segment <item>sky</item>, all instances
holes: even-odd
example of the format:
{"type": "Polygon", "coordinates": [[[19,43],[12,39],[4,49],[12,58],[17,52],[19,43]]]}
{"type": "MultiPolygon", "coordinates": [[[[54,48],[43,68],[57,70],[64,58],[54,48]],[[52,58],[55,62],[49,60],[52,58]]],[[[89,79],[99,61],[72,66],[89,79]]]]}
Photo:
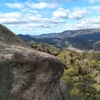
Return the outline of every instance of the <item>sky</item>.
{"type": "Polygon", "coordinates": [[[86,29],[89,28],[100,28],[100,0],[0,0],[0,23],[6,26],[7,27],[16,34],[23,34],[36,35],[52,33],[57,33],[62,32],[66,30],[86,29]]]}

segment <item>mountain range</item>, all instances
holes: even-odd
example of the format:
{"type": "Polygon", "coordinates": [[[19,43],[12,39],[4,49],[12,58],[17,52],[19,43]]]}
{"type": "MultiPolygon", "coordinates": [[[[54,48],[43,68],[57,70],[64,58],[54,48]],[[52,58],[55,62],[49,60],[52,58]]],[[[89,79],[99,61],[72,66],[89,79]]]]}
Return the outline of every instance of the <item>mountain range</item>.
{"type": "Polygon", "coordinates": [[[19,34],[18,36],[26,42],[34,41],[38,43],[43,42],[47,43],[54,46],[64,49],[71,49],[74,50],[72,49],[86,50],[84,51],[91,50],[100,50],[100,29],[91,28],[93,29],[89,29],[73,30],[68,30],[58,33],[54,33],[44,34],[36,36],[25,35],[19,34]]]}

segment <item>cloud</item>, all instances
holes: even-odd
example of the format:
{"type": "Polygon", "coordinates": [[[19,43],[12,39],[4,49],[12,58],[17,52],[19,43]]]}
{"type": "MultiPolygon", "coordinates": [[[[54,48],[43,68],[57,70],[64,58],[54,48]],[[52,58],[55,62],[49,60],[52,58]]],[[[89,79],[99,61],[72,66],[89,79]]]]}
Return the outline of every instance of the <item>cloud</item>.
{"type": "Polygon", "coordinates": [[[52,3],[48,3],[42,2],[36,3],[32,2],[32,3],[27,2],[26,5],[31,8],[38,9],[43,9],[50,8],[54,8],[58,7],[58,4],[52,3]]]}
{"type": "Polygon", "coordinates": [[[5,5],[11,8],[15,8],[20,9],[24,8],[24,6],[22,4],[18,3],[6,3],[5,5]]]}
{"type": "Polygon", "coordinates": [[[69,17],[70,19],[74,19],[78,20],[84,18],[85,16],[90,14],[91,12],[85,8],[81,8],[78,7],[74,8],[72,12],[69,13],[69,17]]]}
{"type": "Polygon", "coordinates": [[[18,29],[27,30],[32,30],[32,29],[41,27],[44,28],[44,24],[40,23],[27,23],[29,24],[24,24],[19,26],[18,29]]]}
{"type": "Polygon", "coordinates": [[[47,28],[52,28],[59,24],[59,23],[63,23],[63,22],[55,19],[41,18],[40,20],[39,18],[37,22],[32,22],[24,24],[21,24],[18,28],[18,29],[27,30],[32,30],[38,28],[44,28],[42,29],[47,28]]]}
{"type": "Polygon", "coordinates": [[[92,3],[100,2],[100,0],[89,0],[91,4],[92,3]]]}
{"type": "Polygon", "coordinates": [[[27,22],[23,19],[22,21],[23,16],[22,13],[18,12],[16,12],[4,13],[0,12],[0,23],[7,24],[18,24],[25,23],[27,22]]]}
{"type": "Polygon", "coordinates": [[[54,27],[59,24],[64,22],[63,21],[63,20],[58,19],[54,18],[49,18],[41,17],[43,16],[39,14],[39,13],[35,11],[31,13],[30,12],[28,13],[17,12],[5,13],[0,12],[0,23],[5,24],[18,26],[16,28],[25,30],[24,29],[30,30],[28,29],[41,28],[49,28],[54,27]]]}
{"type": "Polygon", "coordinates": [[[22,22],[21,18],[24,16],[19,12],[15,12],[5,13],[0,12],[0,23],[9,24],[16,24],[25,23],[24,19],[22,22]]]}
{"type": "Polygon", "coordinates": [[[54,18],[43,18],[42,21],[44,23],[52,25],[57,25],[65,22],[63,21],[65,20],[62,20],[54,18]]]}
{"type": "Polygon", "coordinates": [[[73,30],[78,29],[82,29],[95,28],[100,28],[100,17],[92,17],[94,18],[90,18],[84,19],[81,21],[74,24],[68,24],[70,23],[65,24],[65,27],[67,27],[67,30],[73,30]]]}
{"type": "Polygon", "coordinates": [[[100,6],[92,6],[87,8],[91,10],[91,11],[95,11],[96,13],[100,14],[100,6]]]}
{"type": "Polygon", "coordinates": [[[52,17],[61,18],[73,19],[78,20],[84,18],[85,16],[90,14],[91,12],[88,10],[84,8],[82,8],[76,7],[75,9],[74,7],[72,11],[67,9],[60,8],[55,11],[54,11],[52,15],[54,16],[52,17]]]}
{"type": "Polygon", "coordinates": [[[93,18],[88,18],[81,21],[81,24],[92,24],[90,25],[96,24],[100,24],[100,17],[91,17],[93,18]]]}
{"type": "Polygon", "coordinates": [[[53,17],[62,18],[68,18],[68,13],[71,11],[67,10],[63,9],[64,8],[59,8],[59,9],[55,11],[52,13],[53,17]]]}
{"type": "MultiPolygon", "coordinates": [[[[6,6],[12,8],[17,8],[18,10],[18,12],[16,12],[4,13],[0,12],[0,23],[2,23],[8,25],[16,25],[13,27],[19,28],[17,29],[25,30],[40,29],[40,28],[44,30],[45,29],[55,29],[55,27],[60,27],[59,30],[60,30],[61,26],[60,28],[61,24],[63,28],[63,25],[67,26],[66,27],[62,29],[65,29],[67,27],[67,29],[78,29],[83,28],[98,27],[99,29],[100,25],[100,18],[98,17],[90,18],[86,19],[87,16],[91,14],[91,16],[94,12],[100,14],[100,6],[92,6],[83,8],[77,7],[72,8],[69,10],[70,9],[61,8],[60,4],[58,5],[59,4],[52,2],[53,3],[42,2],[44,1],[39,2],[35,3],[37,2],[28,1],[23,3],[18,3],[18,1],[15,3],[6,3],[6,6]],[[72,21],[69,23],[73,23],[74,24],[70,24],[67,22],[72,21]]],[[[53,1],[60,1],[73,2],[78,0],[50,0],[53,1]]],[[[44,0],[46,1],[48,0],[44,0]]]]}
{"type": "Polygon", "coordinates": [[[38,3],[32,2],[25,2],[23,3],[7,3],[5,4],[7,7],[21,9],[25,9],[27,6],[27,8],[38,9],[43,9],[52,8],[50,9],[57,8],[59,5],[57,3],[53,3],[39,2],[38,3]]]}
{"type": "Polygon", "coordinates": [[[52,2],[70,2],[79,1],[77,0],[37,0],[39,1],[52,2]]]}

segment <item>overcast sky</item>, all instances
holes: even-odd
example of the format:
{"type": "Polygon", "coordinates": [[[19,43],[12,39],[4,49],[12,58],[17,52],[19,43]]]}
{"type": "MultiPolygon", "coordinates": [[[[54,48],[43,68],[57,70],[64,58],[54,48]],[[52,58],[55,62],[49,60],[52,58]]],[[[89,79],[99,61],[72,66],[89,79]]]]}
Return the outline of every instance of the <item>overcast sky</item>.
{"type": "Polygon", "coordinates": [[[30,34],[37,35],[47,33],[56,33],[61,32],[67,30],[81,29],[92,28],[100,28],[100,0],[0,0],[0,23],[6,26],[10,29],[16,34],[30,34]]]}

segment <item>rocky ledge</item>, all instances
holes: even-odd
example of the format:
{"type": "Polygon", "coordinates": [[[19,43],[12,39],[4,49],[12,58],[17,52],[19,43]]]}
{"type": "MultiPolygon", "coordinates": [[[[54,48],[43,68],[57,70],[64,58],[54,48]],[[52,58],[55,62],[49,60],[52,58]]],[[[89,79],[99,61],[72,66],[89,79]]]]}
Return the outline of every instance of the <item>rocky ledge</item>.
{"type": "MultiPolygon", "coordinates": [[[[46,53],[41,52],[33,50],[33,49],[25,45],[25,47],[20,45],[17,44],[19,43],[11,43],[11,41],[10,40],[10,44],[5,40],[7,42],[4,42],[4,39],[6,38],[1,37],[3,40],[3,41],[0,41],[0,100],[69,100],[68,92],[67,92],[66,88],[60,80],[60,78],[63,72],[64,68],[64,66],[62,62],[58,59],[57,58],[46,53]]],[[[3,36],[2,33],[1,31],[0,35],[3,36]]],[[[8,36],[5,32],[6,35],[8,36]]]]}

